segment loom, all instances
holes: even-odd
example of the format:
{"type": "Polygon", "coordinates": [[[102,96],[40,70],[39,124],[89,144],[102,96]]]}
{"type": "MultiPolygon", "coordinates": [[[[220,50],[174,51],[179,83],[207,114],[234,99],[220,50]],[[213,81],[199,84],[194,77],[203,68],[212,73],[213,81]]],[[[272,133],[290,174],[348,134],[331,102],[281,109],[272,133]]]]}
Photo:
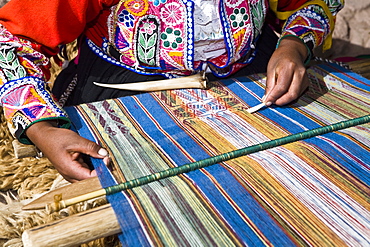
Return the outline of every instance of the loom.
{"type": "Polygon", "coordinates": [[[370,243],[369,233],[370,225],[369,201],[370,127],[368,121],[370,111],[369,80],[335,65],[320,65],[308,69],[311,85],[308,92],[290,106],[264,108],[252,115],[245,110],[260,103],[266,77],[259,75],[212,82],[208,90],[194,89],[162,91],[86,104],[66,109],[76,129],[82,136],[98,142],[109,150],[113,165],[108,169],[98,160],[92,160],[99,177],[101,186],[105,188],[168,169],[178,168],[190,163],[264,143],[289,136],[294,137],[280,146],[272,147],[234,159],[216,160],[217,164],[149,183],[145,185],[108,195],[109,204],[77,216],[25,231],[24,236],[25,246],[35,246],[42,241],[44,246],[66,245],[71,246],[111,234],[118,234],[123,245],[133,246],[172,245],[176,246],[211,245],[299,246],[312,245],[366,245],[370,243]],[[323,132],[304,140],[293,138],[301,133],[333,124],[338,127],[323,132]],[[44,233],[71,226],[77,220],[82,224],[70,230],[73,235],[67,239],[64,231],[61,238],[44,233]],[[81,225],[88,228],[90,234],[82,234],[81,225]],[[102,214],[108,226],[102,228],[102,214]],[[343,126],[348,120],[353,121],[351,125],[343,126]],[[48,235],[49,240],[42,239],[41,235],[48,235]],[[95,226],[89,228],[86,221],[95,226]]]}

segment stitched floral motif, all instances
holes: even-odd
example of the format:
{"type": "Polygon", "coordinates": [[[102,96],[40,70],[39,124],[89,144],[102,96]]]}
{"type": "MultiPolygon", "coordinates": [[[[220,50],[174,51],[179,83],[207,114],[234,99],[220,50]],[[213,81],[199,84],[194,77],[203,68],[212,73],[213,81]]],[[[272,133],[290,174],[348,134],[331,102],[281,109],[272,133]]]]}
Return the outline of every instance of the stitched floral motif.
{"type": "Polygon", "coordinates": [[[234,8],[240,6],[243,1],[244,0],[232,0],[228,1],[225,1],[227,7],[232,8],[234,8]]]}
{"type": "Polygon", "coordinates": [[[0,51],[0,66],[2,69],[3,76],[6,77],[3,79],[9,80],[13,80],[26,76],[26,72],[25,68],[21,65],[18,58],[15,54],[15,47],[10,47],[8,48],[4,45],[0,51]]]}
{"type": "MultiPolygon", "coordinates": [[[[117,26],[115,35],[111,36],[110,42],[115,44],[121,55],[119,61],[124,67],[143,74],[160,73],[164,75],[171,73],[179,75],[192,73],[204,67],[205,61],[193,61],[196,47],[194,21],[194,2],[190,0],[163,0],[148,0],[149,7],[145,15],[139,17],[131,14],[125,9],[123,5],[119,5],[117,13],[122,13],[118,16],[130,15],[130,26],[127,19],[119,18],[116,25],[111,22],[109,26],[117,26]],[[150,16],[158,16],[158,29],[157,43],[153,44],[155,35],[138,24],[150,16]],[[139,35],[141,31],[145,31],[145,35],[139,35]],[[154,35],[149,39],[148,35],[154,35]],[[135,45],[129,47],[130,43],[135,45]]],[[[220,76],[226,76],[252,61],[256,41],[259,36],[265,22],[265,18],[268,8],[268,1],[250,0],[246,1],[240,0],[220,0],[219,5],[220,23],[223,28],[222,32],[225,37],[225,47],[226,53],[206,61],[212,64],[212,71],[220,76]]],[[[301,38],[310,49],[322,43],[331,31],[325,11],[318,5],[310,5],[292,14],[286,22],[282,36],[291,35],[301,38]]],[[[342,0],[324,0],[334,16],[343,6],[342,0]]]]}
{"type": "Polygon", "coordinates": [[[124,6],[125,6],[128,12],[135,16],[143,16],[147,12],[149,5],[147,1],[145,0],[128,0],[124,2],[124,6]]]}
{"type": "Polygon", "coordinates": [[[159,4],[163,4],[167,2],[167,0],[149,0],[154,3],[152,4],[155,6],[159,6],[159,4]]]}
{"type": "Polygon", "coordinates": [[[6,118],[9,121],[11,133],[17,137],[21,141],[25,143],[30,143],[24,135],[25,130],[34,122],[43,119],[64,119],[64,123],[69,123],[65,113],[55,102],[51,95],[45,88],[45,84],[46,76],[43,67],[47,66],[49,61],[45,56],[34,49],[31,42],[18,38],[9,33],[4,27],[0,25],[0,42],[2,43],[0,51],[0,103],[3,107],[6,118]]]}
{"type": "Polygon", "coordinates": [[[158,31],[159,27],[158,20],[154,17],[147,17],[149,18],[142,19],[139,23],[138,27],[139,27],[137,47],[137,56],[139,61],[145,66],[147,65],[152,67],[157,65],[157,57],[158,31]]]}
{"type": "Polygon", "coordinates": [[[248,13],[247,15],[246,10],[245,8],[241,8],[239,9],[234,9],[234,11],[230,16],[231,23],[233,28],[237,28],[242,27],[244,26],[246,22],[249,18],[248,13]]]}
{"type": "Polygon", "coordinates": [[[250,10],[252,18],[254,29],[254,37],[257,37],[260,33],[260,31],[264,22],[264,14],[266,11],[266,10],[263,4],[259,1],[255,3],[251,3],[251,10],[250,10]]]}
{"type": "Polygon", "coordinates": [[[179,4],[175,2],[173,2],[166,5],[162,8],[161,9],[160,13],[161,17],[162,20],[172,26],[174,26],[180,24],[181,20],[183,20],[184,16],[184,7],[179,4]]]}
{"type": "Polygon", "coordinates": [[[182,41],[181,35],[181,31],[178,29],[167,28],[166,31],[161,34],[161,39],[163,40],[163,44],[165,48],[167,48],[171,47],[174,49],[176,49],[177,48],[179,44],[181,44],[183,40],[182,41]]]}
{"type": "Polygon", "coordinates": [[[48,77],[43,73],[42,67],[46,67],[49,63],[48,58],[33,48],[33,44],[29,41],[15,37],[9,32],[0,24],[0,41],[2,44],[0,48],[0,85],[1,85],[10,80],[13,80],[21,78],[25,76],[34,76],[40,78],[44,78],[48,77]]]}
{"type": "Polygon", "coordinates": [[[124,24],[126,27],[131,28],[134,26],[134,18],[130,12],[128,10],[124,9],[123,11],[122,9],[122,12],[118,14],[118,20],[119,22],[124,24]]]}

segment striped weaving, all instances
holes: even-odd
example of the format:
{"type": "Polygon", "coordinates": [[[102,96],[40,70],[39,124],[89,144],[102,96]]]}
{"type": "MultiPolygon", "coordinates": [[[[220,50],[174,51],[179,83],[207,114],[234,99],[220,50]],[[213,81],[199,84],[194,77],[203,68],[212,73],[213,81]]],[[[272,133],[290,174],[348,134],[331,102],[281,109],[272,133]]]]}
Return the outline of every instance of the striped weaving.
{"type": "MultiPolygon", "coordinates": [[[[175,177],[168,178],[120,193],[108,196],[121,226],[120,242],[125,246],[370,246],[370,123],[339,131],[255,153],[175,177]]],[[[303,97],[289,106],[265,108],[254,114],[249,114],[245,110],[260,103],[264,90],[265,78],[262,74],[213,82],[209,90],[190,89],[156,92],[80,105],[66,109],[76,129],[82,136],[98,142],[109,150],[113,165],[108,169],[98,160],[92,160],[104,187],[205,158],[318,127],[370,114],[370,81],[334,65],[322,65],[309,68],[310,87],[303,97]]]]}

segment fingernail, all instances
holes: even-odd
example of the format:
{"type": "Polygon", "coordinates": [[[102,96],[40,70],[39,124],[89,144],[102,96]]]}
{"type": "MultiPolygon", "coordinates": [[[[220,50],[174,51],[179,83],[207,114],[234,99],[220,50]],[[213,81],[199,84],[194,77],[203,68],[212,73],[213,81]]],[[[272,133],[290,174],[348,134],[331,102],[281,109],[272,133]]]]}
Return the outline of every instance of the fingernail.
{"type": "Polygon", "coordinates": [[[265,105],[268,107],[272,105],[272,102],[268,101],[270,102],[266,102],[265,105]]]}
{"type": "Polygon", "coordinates": [[[108,153],[106,149],[102,148],[98,151],[98,153],[99,155],[104,156],[108,156],[108,153]]]}

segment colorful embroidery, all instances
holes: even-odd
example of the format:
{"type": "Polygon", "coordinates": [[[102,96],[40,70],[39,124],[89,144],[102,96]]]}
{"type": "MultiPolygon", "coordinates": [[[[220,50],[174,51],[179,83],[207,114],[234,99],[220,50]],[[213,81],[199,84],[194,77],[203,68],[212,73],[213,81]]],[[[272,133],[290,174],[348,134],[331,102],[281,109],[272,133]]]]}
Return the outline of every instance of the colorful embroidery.
{"type": "Polygon", "coordinates": [[[183,41],[181,37],[182,35],[180,34],[182,34],[181,30],[177,29],[167,28],[166,31],[161,34],[161,38],[163,41],[163,43],[164,47],[168,48],[170,47],[174,49],[178,48],[179,44],[181,44],[183,41]]]}
{"type": "Polygon", "coordinates": [[[3,81],[12,80],[18,79],[18,78],[26,76],[26,72],[25,68],[21,65],[18,58],[15,54],[15,50],[16,48],[11,46],[6,48],[5,44],[0,51],[0,66],[2,69],[2,79],[3,81]]]}
{"type": "Polygon", "coordinates": [[[174,2],[173,2],[166,5],[162,8],[161,7],[160,14],[161,20],[171,26],[175,26],[180,24],[181,20],[185,19],[184,18],[184,10],[183,6],[178,3],[174,2]]]}
{"type": "Polygon", "coordinates": [[[246,22],[249,18],[249,17],[246,12],[246,10],[244,7],[240,9],[234,9],[234,12],[230,15],[231,25],[232,27],[236,29],[236,28],[240,28],[244,26],[246,22]]]}
{"type": "MultiPolygon", "coordinates": [[[[190,74],[202,69],[204,61],[194,61],[194,25],[193,21],[194,3],[188,0],[184,1],[177,0],[165,1],[154,0],[147,2],[143,0],[130,0],[112,9],[118,16],[118,22],[114,23],[115,18],[110,19],[108,26],[114,27],[114,34],[110,36],[110,41],[121,54],[118,60],[123,66],[140,73],[159,73],[190,74]]],[[[255,48],[255,42],[260,35],[267,11],[268,1],[252,0],[248,1],[234,0],[220,0],[220,19],[224,34],[227,53],[209,61],[214,69],[214,73],[223,76],[227,75],[251,62],[250,56],[255,48]]],[[[321,6],[310,5],[293,14],[286,22],[282,37],[293,35],[301,38],[311,49],[321,44],[329,34],[331,29],[328,18],[321,6]]],[[[341,0],[327,0],[326,3],[334,16],[343,6],[341,0]]]]}
{"type": "Polygon", "coordinates": [[[132,28],[134,25],[134,18],[130,12],[128,10],[124,9],[121,13],[118,14],[118,20],[119,22],[124,24],[127,28],[132,28]]]}
{"type": "MultiPolygon", "coordinates": [[[[334,27],[331,28],[329,18],[322,7],[318,5],[310,5],[306,7],[299,10],[288,18],[282,32],[281,39],[288,35],[293,35],[299,37],[308,47],[312,51],[313,48],[318,46],[322,44],[327,36],[332,32],[334,27]]],[[[344,2],[343,0],[325,0],[324,2],[328,7],[333,16],[334,16],[343,8],[344,2]]]]}
{"type": "Polygon", "coordinates": [[[57,119],[62,120],[64,128],[70,124],[66,114],[56,103],[45,87],[46,76],[43,72],[43,67],[48,65],[49,60],[42,54],[33,49],[31,42],[17,38],[8,32],[4,27],[0,25],[0,40],[1,44],[0,49],[0,104],[3,108],[6,119],[9,121],[11,133],[24,143],[30,143],[28,139],[25,137],[24,132],[33,122],[43,119],[57,119]]]}
{"type": "Polygon", "coordinates": [[[128,12],[135,16],[143,16],[147,12],[149,5],[147,1],[145,0],[128,0],[124,2],[124,6],[125,6],[128,12]]]}
{"type": "Polygon", "coordinates": [[[293,35],[298,37],[302,39],[309,48],[312,49],[317,46],[321,44],[328,33],[330,29],[329,28],[329,21],[322,16],[317,14],[309,7],[307,7],[298,11],[294,14],[286,21],[286,25],[282,34],[282,37],[289,35],[293,35]]]}
{"type": "MultiPolygon", "coordinates": [[[[184,1],[176,0],[168,1],[164,4],[157,4],[157,2],[148,1],[149,5],[145,15],[138,15],[139,10],[147,9],[143,7],[145,2],[140,0],[135,0],[128,2],[122,2],[116,7],[112,8],[112,13],[115,13],[118,17],[109,19],[108,24],[110,30],[115,31],[110,36],[110,43],[119,51],[120,55],[117,59],[126,67],[139,73],[159,73],[190,74],[203,68],[202,64],[206,61],[194,61],[194,19],[193,15],[194,9],[194,3],[191,1],[184,1]],[[136,6],[133,10],[132,6],[136,6]]],[[[211,61],[215,67],[224,68],[229,66],[244,55],[249,53],[250,47],[253,47],[254,36],[260,33],[260,30],[255,31],[253,27],[255,24],[260,29],[263,24],[267,9],[266,2],[253,3],[251,8],[247,1],[234,0],[220,1],[221,9],[221,17],[224,29],[227,54],[221,59],[215,59],[211,61]],[[260,22],[259,26],[252,22],[260,22]]],[[[226,74],[234,69],[230,68],[226,74]]]]}
{"type": "Polygon", "coordinates": [[[142,66],[148,66],[152,68],[158,66],[158,42],[159,22],[155,16],[149,16],[142,19],[138,24],[139,32],[137,32],[137,59],[142,66]]]}
{"type": "Polygon", "coordinates": [[[151,0],[149,1],[153,2],[154,7],[155,6],[158,6],[160,4],[165,4],[166,2],[166,0],[151,0]]]}
{"type": "Polygon", "coordinates": [[[63,120],[65,127],[69,126],[69,120],[68,120],[65,112],[57,104],[45,88],[45,82],[37,78],[31,77],[27,77],[14,81],[10,81],[3,85],[0,91],[0,100],[4,109],[5,117],[10,120],[12,133],[21,141],[24,143],[30,143],[24,133],[24,132],[33,122],[45,119],[56,119],[63,120]]]}
{"type": "Polygon", "coordinates": [[[254,37],[258,37],[259,34],[262,29],[262,27],[264,23],[264,18],[266,11],[266,6],[265,6],[259,1],[255,2],[257,3],[251,3],[250,8],[251,6],[251,10],[250,10],[252,18],[254,29],[253,28],[254,33],[254,37]]]}

